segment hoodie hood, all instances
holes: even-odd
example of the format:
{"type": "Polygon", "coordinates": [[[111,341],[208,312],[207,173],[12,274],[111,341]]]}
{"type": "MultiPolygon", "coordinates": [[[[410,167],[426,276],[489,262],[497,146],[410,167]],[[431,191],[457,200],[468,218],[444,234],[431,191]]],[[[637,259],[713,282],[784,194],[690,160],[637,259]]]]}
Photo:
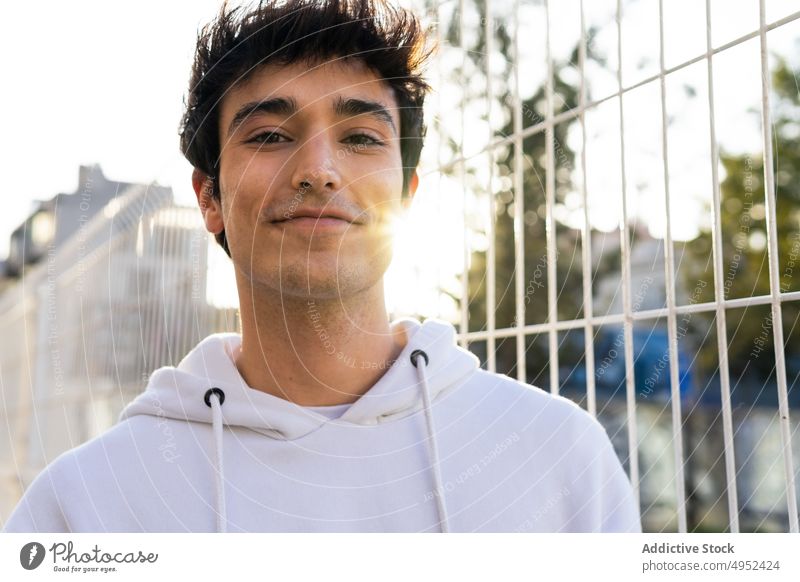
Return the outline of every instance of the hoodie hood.
{"type": "Polygon", "coordinates": [[[146,415],[211,424],[213,420],[212,409],[206,401],[206,393],[212,388],[219,388],[224,394],[222,425],[247,428],[272,438],[287,440],[301,438],[328,422],[350,423],[358,425],[373,425],[405,416],[421,409],[424,405],[418,370],[411,360],[411,354],[420,349],[427,357],[424,373],[431,401],[447,389],[461,383],[477,370],[480,362],[472,353],[456,345],[455,330],[451,324],[437,319],[429,319],[422,323],[413,319],[400,319],[391,324],[394,331],[399,326],[405,331],[407,342],[397,359],[384,375],[339,418],[333,421],[313,411],[283,399],[249,387],[235,366],[234,355],[241,345],[241,335],[234,333],[219,333],[208,336],[186,355],[177,367],[162,367],[151,375],[146,390],[121,412],[120,421],[139,415],[146,415]]]}

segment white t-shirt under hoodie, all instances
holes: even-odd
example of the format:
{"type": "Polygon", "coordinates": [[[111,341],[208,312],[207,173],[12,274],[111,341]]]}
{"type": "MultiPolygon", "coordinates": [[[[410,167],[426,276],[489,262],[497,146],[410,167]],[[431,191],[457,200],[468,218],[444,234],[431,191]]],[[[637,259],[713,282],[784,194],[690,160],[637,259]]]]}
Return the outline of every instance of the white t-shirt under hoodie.
{"type": "Polygon", "coordinates": [[[117,424],[102,435],[59,456],[34,480],[4,527],[13,532],[641,532],[640,519],[632,489],[602,425],[573,402],[504,376],[481,370],[477,357],[456,345],[454,326],[439,320],[400,319],[392,326],[403,326],[408,342],[395,362],[370,390],[349,407],[305,408],[247,386],[233,362],[242,337],[235,333],[213,334],[202,341],[175,367],[163,367],[152,373],[146,390],[124,409],[117,424]]]}

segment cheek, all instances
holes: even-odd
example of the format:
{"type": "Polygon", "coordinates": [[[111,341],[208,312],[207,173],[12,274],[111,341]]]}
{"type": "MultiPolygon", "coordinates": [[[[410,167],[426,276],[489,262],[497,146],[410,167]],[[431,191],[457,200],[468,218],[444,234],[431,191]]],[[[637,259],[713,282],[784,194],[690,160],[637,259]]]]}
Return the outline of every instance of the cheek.
{"type": "Polygon", "coordinates": [[[231,168],[221,176],[220,185],[222,194],[223,212],[224,216],[238,216],[243,217],[253,212],[257,212],[274,183],[274,175],[252,164],[248,168],[246,165],[239,168],[231,168]]]}
{"type": "Polygon", "coordinates": [[[274,188],[281,176],[285,172],[286,160],[273,154],[260,153],[253,150],[247,150],[242,148],[221,158],[220,163],[221,169],[221,185],[225,190],[238,195],[245,195],[249,197],[262,195],[274,188]]]}
{"type": "Polygon", "coordinates": [[[394,217],[401,209],[403,179],[401,171],[393,170],[376,173],[374,176],[377,182],[375,190],[380,192],[380,195],[373,198],[373,203],[379,206],[375,209],[381,214],[394,217]]]}

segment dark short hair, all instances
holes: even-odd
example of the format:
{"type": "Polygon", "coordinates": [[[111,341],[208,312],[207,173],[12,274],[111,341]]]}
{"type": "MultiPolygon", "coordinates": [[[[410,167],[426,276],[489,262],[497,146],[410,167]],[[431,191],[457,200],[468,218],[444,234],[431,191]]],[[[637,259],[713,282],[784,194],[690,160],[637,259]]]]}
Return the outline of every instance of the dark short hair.
{"type": "MultiPolygon", "coordinates": [[[[289,64],[299,61],[313,63],[339,59],[355,58],[362,62],[393,89],[400,116],[400,146],[403,169],[403,197],[407,194],[410,179],[419,162],[426,129],[423,117],[423,102],[429,87],[419,72],[430,51],[425,46],[425,34],[418,19],[411,11],[393,6],[384,0],[301,0],[267,1],[247,10],[241,7],[230,8],[226,0],[215,19],[200,29],[180,131],[180,148],[189,162],[212,179],[212,196],[220,199],[219,178],[220,139],[218,128],[219,109],[223,96],[232,86],[245,80],[263,64],[289,64]]],[[[215,237],[230,257],[224,231],[215,237]]]]}

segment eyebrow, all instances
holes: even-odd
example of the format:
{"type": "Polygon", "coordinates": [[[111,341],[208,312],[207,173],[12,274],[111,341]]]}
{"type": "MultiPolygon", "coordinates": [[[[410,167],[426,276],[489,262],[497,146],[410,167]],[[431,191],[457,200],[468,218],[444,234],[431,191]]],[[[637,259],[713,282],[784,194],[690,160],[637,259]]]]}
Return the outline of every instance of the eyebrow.
{"type": "Polygon", "coordinates": [[[337,115],[343,117],[350,117],[362,115],[369,115],[382,122],[390,126],[393,131],[397,134],[397,129],[391,116],[387,108],[379,102],[353,98],[346,99],[338,96],[334,104],[334,110],[337,115]]]}
{"type": "Polygon", "coordinates": [[[246,104],[239,108],[230,123],[227,135],[230,137],[238,127],[248,119],[251,115],[266,114],[272,114],[285,116],[289,116],[293,114],[297,111],[297,103],[293,98],[279,97],[264,100],[252,102],[246,104]]]}
{"type": "MultiPolygon", "coordinates": [[[[296,100],[290,97],[276,97],[264,100],[251,102],[241,106],[234,116],[229,126],[227,134],[229,138],[239,126],[247,120],[250,116],[262,114],[273,114],[287,117],[296,113],[298,109],[296,100]]],[[[389,111],[384,105],[376,101],[353,98],[344,98],[340,96],[334,101],[334,111],[337,116],[344,117],[353,117],[361,115],[368,115],[391,127],[396,135],[397,129],[389,111]]]]}

